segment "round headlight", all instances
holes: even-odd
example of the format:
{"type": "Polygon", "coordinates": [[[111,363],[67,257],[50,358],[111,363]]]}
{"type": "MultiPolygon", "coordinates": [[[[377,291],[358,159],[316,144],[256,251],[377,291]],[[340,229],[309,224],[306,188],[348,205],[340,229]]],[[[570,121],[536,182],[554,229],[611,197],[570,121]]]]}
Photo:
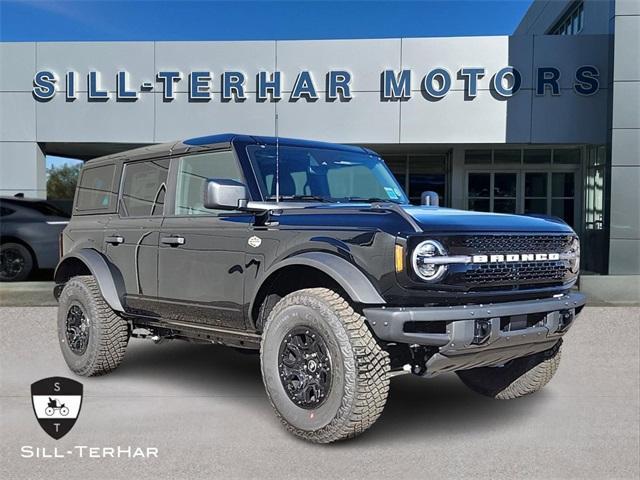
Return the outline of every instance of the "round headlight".
{"type": "Polygon", "coordinates": [[[570,247],[569,252],[572,256],[569,261],[569,266],[570,272],[574,274],[578,274],[580,269],[580,242],[578,237],[574,237],[571,243],[570,247]]]}
{"type": "Polygon", "coordinates": [[[412,254],[412,265],[415,273],[423,280],[431,282],[436,281],[442,277],[446,271],[447,267],[446,265],[435,263],[432,260],[436,257],[442,256],[446,254],[444,248],[439,242],[432,240],[427,240],[418,244],[415,248],[412,254]]]}

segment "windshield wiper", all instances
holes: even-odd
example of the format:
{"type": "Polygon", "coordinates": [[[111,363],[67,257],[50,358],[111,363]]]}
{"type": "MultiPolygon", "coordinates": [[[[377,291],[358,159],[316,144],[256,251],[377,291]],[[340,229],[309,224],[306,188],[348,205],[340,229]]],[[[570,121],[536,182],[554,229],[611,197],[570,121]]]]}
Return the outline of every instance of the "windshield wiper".
{"type": "MultiPolygon", "coordinates": [[[[309,201],[328,202],[329,200],[325,197],[313,195],[280,195],[280,201],[309,201]]],[[[276,200],[276,196],[274,195],[267,198],[267,200],[276,200]]]]}
{"type": "Polygon", "coordinates": [[[384,199],[376,197],[371,197],[367,198],[363,197],[348,197],[344,199],[345,202],[362,203],[374,203],[378,202],[387,203],[400,203],[399,201],[390,199],[384,199]]]}

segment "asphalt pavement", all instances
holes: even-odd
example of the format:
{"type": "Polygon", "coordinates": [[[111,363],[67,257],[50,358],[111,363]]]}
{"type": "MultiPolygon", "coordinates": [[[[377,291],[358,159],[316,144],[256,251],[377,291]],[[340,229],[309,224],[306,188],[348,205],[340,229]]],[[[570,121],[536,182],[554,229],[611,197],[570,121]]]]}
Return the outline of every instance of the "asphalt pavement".
{"type": "Polygon", "coordinates": [[[147,340],[132,340],[121,368],[106,377],[77,378],[67,369],[57,346],[54,307],[1,307],[0,312],[0,477],[10,479],[88,479],[305,478],[322,479],[505,478],[610,478],[639,479],[640,395],[640,309],[588,307],[566,337],[560,369],[552,382],[540,393],[518,400],[500,401],[483,398],[466,389],[453,374],[426,380],[408,375],[393,378],[388,404],[379,422],[360,438],[331,445],[312,445],[286,434],[272,412],[262,386],[258,357],[218,346],[194,345],[177,341],[156,345],[147,340]],[[78,421],[66,436],[56,441],[47,436],[36,422],[30,400],[30,383],[49,376],[68,376],[84,383],[84,401],[78,421]],[[127,448],[157,448],[157,456],[127,458],[127,448]],[[105,457],[103,448],[118,448],[125,452],[120,458],[105,457]],[[64,458],[41,458],[53,454],[55,446],[64,458]],[[93,458],[84,447],[94,447],[98,458],[93,458]],[[27,446],[33,457],[23,458],[27,446]]]}

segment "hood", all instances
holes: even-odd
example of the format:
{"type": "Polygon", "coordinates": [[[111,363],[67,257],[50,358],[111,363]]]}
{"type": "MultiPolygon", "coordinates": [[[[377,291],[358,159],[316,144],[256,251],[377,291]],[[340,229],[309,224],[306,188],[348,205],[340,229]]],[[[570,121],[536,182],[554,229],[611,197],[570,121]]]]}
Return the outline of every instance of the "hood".
{"type": "Polygon", "coordinates": [[[547,217],[493,213],[477,212],[451,209],[438,207],[418,206],[402,206],[403,210],[414,219],[425,232],[436,231],[442,232],[446,231],[451,232],[469,231],[478,232],[510,232],[529,233],[534,232],[573,233],[572,228],[558,218],[552,217],[547,217]]]}
{"type": "Polygon", "coordinates": [[[281,216],[279,220],[282,226],[336,226],[358,228],[378,228],[389,232],[414,231],[410,223],[414,223],[425,232],[451,233],[484,232],[499,233],[503,232],[526,233],[574,233],[571,227],[558,218],[551,217],[490,213],[459,210],[439,207],[422,206],[357,203],[298,203],[289,202],[280,204],[278,209],[281,216]]]}

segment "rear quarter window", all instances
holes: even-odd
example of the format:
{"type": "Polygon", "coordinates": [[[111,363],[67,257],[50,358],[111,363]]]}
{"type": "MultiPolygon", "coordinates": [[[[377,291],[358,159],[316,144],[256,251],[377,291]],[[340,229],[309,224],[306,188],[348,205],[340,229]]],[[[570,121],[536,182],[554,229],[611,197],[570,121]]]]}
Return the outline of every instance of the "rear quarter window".
{"type": "Polygon", "coordinates": [[[114,190],[114,186],[115,164],[87,168],[83,169],[79,182],[76,202],[75,211],[88,213],[92,212],[99,213],[113,211],[115,207],[116,192],[114,190]]]}

